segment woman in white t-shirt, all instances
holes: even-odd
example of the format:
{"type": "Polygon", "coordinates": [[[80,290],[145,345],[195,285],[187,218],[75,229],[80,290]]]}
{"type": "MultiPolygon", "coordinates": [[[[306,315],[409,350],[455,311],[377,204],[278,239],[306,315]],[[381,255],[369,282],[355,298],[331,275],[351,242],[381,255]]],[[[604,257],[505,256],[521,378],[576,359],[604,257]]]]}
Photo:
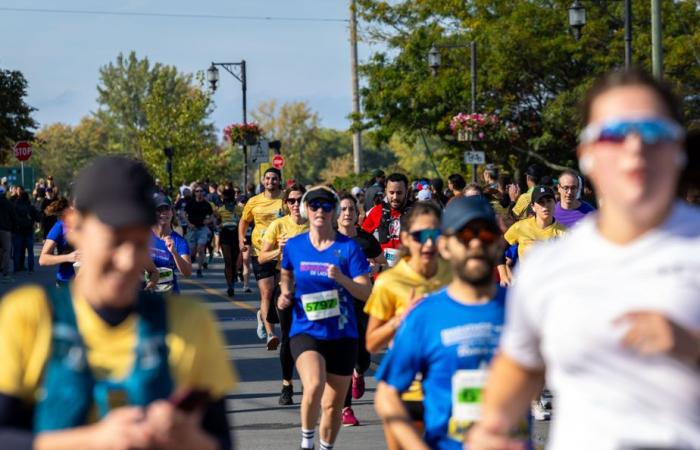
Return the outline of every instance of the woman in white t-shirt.
{"type": "Polygon", "coordinates": [[[561,450],[595,449],[600,450],[653,448],[658,449],[700,449],[700,210],[675,199],[676,185],[686,161],[681,113],[671,91],[643,72],[610,73],[594,84],[584,104],[584,125],[578,150],[580,170],[591,179],[601,203],[599,212],[588,216],[564,238],[534,249],[508,296],[508,313],[499,356],[495,359],[484,397],[482,420],[472,429],[468,440],[469,450],[523,448],[508,435],[546,375],[557,404],[548,449],[561,450]]]}

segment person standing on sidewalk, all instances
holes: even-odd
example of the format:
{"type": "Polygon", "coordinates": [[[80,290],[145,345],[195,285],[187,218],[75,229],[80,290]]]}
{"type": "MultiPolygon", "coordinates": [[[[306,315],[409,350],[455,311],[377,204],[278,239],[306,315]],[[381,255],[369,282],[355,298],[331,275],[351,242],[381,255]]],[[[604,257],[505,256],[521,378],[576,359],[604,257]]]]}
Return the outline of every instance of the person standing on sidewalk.
{"type": "Polygon", "coordinates": [[[2,275],[1,283],[9,283],[15,281],[9,277],[10,263],[10,257],[12,249],[12,233],[16,226],[16,218],[14,209],[5,194],[4,188],[0,187],[0,272],[2,275]]]}
{"type": "Polygon", "coordinates": [[[255,277],[258,283],[260,294],[260,308],[257,313],[258,324],[257,329],[258,338],[262,340],[267,339],[267,348],[271,351],[276,350],[279,344],[279,339],[274,333],[274,327],[267,319],[269,309],[272,305],[275,288],[276,261],[271,261],[262,264],[257,257],[262,249],[262,240],[266,229],[273,221],[282,216],[282,209],[281,172],[274,168],[270,168],[265,171],[262,181],[265,191],[250,198],[245,205],[239,225],[238,233],[239,243],[241,251],[247,251],[249,246],[246,241],[246,234],[250,225],[254,225],[252,236],[252,264],[255,277]]]}
{"type": "Polygon", "coordinates": [[[13,239],[14,273],[26,270],[31,274],[34,270],[34,227],[39,218],[39,213],[31,203],[28,191],[21,190],[19,196],[13,204],[16,220],[16,227],[13,234],[13,239]],[[25,269],[25,256],[27,260],[27,266],[25,269]]]}

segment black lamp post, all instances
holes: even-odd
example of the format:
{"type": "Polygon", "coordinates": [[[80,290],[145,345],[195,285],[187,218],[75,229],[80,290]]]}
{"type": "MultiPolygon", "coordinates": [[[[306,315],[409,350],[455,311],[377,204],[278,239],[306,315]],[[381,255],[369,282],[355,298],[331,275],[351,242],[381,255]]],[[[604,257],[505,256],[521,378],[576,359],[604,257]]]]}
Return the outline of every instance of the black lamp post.
{"type": "MultiPolygon", "coordinates": [[[[217,66],[223,67],[228,72],[242,84],[242,102],[243,124],[247,126],[247,90],[246,67],[246,60],[239,61],[241,62],[227,63],[218,63],[212,62],[207,71],[207,80],[209,81],[212,91],[216,90],[219,79],[219,71],[217,66]]],[[[248,158],[247,145],[244,141],[242,145],[244,156],[244,190],[248,183],[248,158]]]]}

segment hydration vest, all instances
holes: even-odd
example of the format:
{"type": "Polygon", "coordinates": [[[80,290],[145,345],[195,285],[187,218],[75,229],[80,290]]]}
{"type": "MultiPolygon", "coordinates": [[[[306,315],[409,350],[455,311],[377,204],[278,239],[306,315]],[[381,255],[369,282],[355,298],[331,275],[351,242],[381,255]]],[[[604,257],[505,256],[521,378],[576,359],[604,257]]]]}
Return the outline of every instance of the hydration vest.
{"type": "Polygon", "coordinates": [[[381,202],[382,211],[382,215],[378,226],[375,232],[375,236],[381,245],[390,241],[391,237],[389,231],[390,225],[392,221],[396,220],[400,221],[402,216],[409,213],[413,206],[409,203],[406,204],[401,212],[401,216],[395,219],[391,215],[391,207],[385,202],[381,202]]]}
{"type": "Polygon", "coordinates": [[[87,351],[78,329],[70,291],[67,287],[49,288],[47,292],[52,312],[52,333],[50,355],[45,365],[37,403],[34,413],[34,433],[84,426],[95,411],[97,420],[102,418],[113,408],[125,405],[145,406],[156,400],[168,398],[173,390],[173,382],[170,372],[166,342],[167,326],[167,310],[164,296],[141,291],[136,303],[137,325],[137,342],[133,365],[126,377],[120,380],[96,380],[88,364],[87,351]]]}

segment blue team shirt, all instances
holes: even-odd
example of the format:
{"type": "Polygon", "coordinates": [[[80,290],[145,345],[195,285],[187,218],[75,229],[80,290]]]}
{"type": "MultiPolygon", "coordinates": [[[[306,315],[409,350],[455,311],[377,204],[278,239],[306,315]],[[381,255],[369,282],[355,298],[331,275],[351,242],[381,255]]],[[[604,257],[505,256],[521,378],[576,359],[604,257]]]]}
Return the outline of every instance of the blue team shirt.
{"type": "MultiPolygon", "coordinates": [[[[152,236],[150,252],[151,257],[156,267],[165,267],[173,269],[173,293],[179,293],[179,286],[177,282],[176,274],[178,271],[173,255],[168,250],[165,241],[161,239],[153,232],[152,236]]],[[[174,242],[176,251],[179,255],[190,255],[190,250],[187,241],[180,235],[173,230],[170,235],[174,242]]]]}
{"type": "Polygon", "coordinates": [[[397,332],[391,349],[385,356],[376,374],[376,380],[385,382],[401,392],[406,391],[413,381],[417,373],[422,373],[424,399],[425,441],[432,449],[447,450],[462,450],[463,444],[448,437],[448,425],[452,412],[452,376],[457,371],[483,368],[488,365],[497,350],[505,318],[505,289],[499,288],[494,298],[487,303],[470,305],[459,303],[448,295],[447,289],[443,288],[425,298],[409,314],[397,332]]]}
{"type": "Polygon", "coordinates": [[[312,246],[308,231],[290,239],[284,247],[281,268],[293,272],[295,284],[293,315],[290,337],[301,334],[306,334],[320,340],[330,340],[344,338],[358,338],[357,321],[355,316],[353,298],[349,292],[334,280],[327,276],[328,265],[336,265],[342,273],[352,279],[370,272],[370,268],[362,249],[354,240],[336,232],[336,241],[327,249],[319,251],[312,246]],[[339,293],[340,316],[312,321],[308,320],[301,299],[302,295],[327,291],[337,289],[339,293]]]}
{"type": "MultiPolygon", "coordinates": [[[[56,244],[57,253],[61,255],[69,253],[73,251],[66,238],[66,232],[64,222],[59,219],[52,227],[47,235],[47,239],[54,241],[56,244]]],[[[56,280],[63,282],[70,281],[75,275],[75,270],[72,263],[68,262],[59,264],[56,275],[56,280]]]]}

